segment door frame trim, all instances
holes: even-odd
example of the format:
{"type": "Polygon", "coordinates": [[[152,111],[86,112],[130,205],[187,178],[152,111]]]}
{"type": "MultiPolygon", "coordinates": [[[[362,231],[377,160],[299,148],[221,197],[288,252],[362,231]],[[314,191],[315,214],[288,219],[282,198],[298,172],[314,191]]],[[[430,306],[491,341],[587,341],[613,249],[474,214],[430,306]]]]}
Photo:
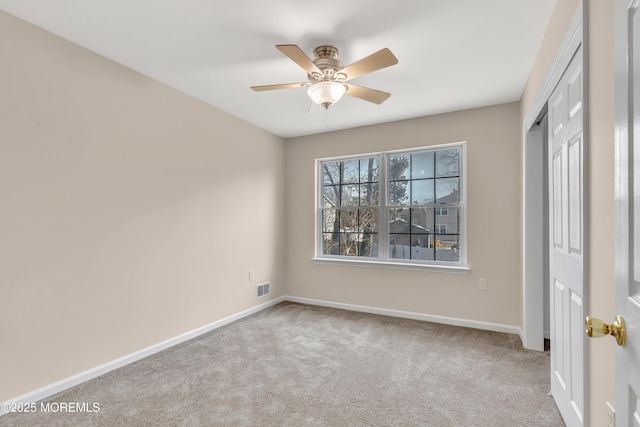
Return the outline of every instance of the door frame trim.
{"type": "MultiPolygon", "coordinates": [[[[524,348],[543,351],[544,334],[543,327],[544,293],[543,287],[549,283],[549,278],[543,278],[545,245],[548,245],[548,233],[545,233],[543,221],[535,218],[531,213],[527,214],[527,208],[534,206],[544,196],[533,190],[544,185],[543,174],[545,158],[541,162],[538,150],[535,146],[545,140],[534,126],[546,110],[549,97],[557,85],[579,47],[583,46],[583,220],[583,307],[590,307],[590,284],[588,268],[590,256],[589,216],[589,147],[590,141],[589,118],[589,62],[588,25],[589,19],[588,0],[581,0],[569,27],[523,121],[522,154],[522,249],[522,328],[521,337],[524,348]]],[[[584,404],[583,425],[590,425],[590,388],[588,339],[583,342],[583,358],[584,404]]]]}
{"type": "MultiPolygon", "coordinates": [[[[629,133],[634,125],[632,117],[630,117],[629,90],[633,85],[628,66],[629,44],[629,9],[639,5],[628,0],[615,0],[614,23],[615,123],[614,197],[615,221],[615,313],[629,320],[629,296],[627,281],[632,273],[631,245],[633,242],[630,237],[633,232],[631,225],[633,204],[633,190],[629,184],[629,178],[633,179],[633,147],[629,133]],[[624,69],[624,74],[619,72],[619,68],[624,69]]],[[[631,404],[628,392],[620,392],[619,388],[628,388],[630,373],[625,361],[624,350],[616,345],[615,352],[615,401],[616,417],[623,420],[623,423],[631,417],[631,404]]]]}
{"type": "MultiPolygon", "coordinates": [[[[542,351],[544,344],[543,311],[544,307],[543,286],[549,281],[543,277],[545,246],[549,237],[544,233],[544,225],[542,219],[528,213],[531,206],[539,206],[542,196],[534,189],[543,188],[546,192],[543,174],[545,160],[542,155],[542,143],[544,139],[539,130],[535,129],[535,124],[546,110],[549,97],[585,38],[583,22],[583,7],[581,3],[565,36],[523,121],[522,154],[522,260],[522,291],[523,301],[521,338],[524,347],[528,349],[542,351]]],[[[584,90],[585,110],[583,110],[583,129],[585,152],[585,172],[588,165],[586,161],[586,131],[588,120],[586,105],[587,101],[587,49],[583,49],[584,90]]],[[[583,224],[584,229],[587,222],[585,217],[583,224]]],[[[585,182],[583,192],[587,187],[585,182]]],[[[584,173],[585,180],[588,174],[584,173]]]]}

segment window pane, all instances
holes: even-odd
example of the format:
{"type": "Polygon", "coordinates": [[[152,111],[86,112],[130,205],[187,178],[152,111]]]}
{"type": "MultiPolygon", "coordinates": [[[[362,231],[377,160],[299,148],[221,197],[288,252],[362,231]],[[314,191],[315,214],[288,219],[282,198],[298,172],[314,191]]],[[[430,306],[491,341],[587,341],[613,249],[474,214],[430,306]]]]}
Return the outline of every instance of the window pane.
{"type": "Polygon", "coordinates": [[[434,178],[434,152],[425,152],[421,153],[412,154],[411,159],[411,172],[412,170],[411,179],[434,178]]]}
{"type": "Polygon", "coordinates": [[[328,255],[340,255],[339,244],[339,233],[323,233],[323,254],[328,255]]]}
{"type": "Polygon", "coordinates": [[[358,210],[341,210],[340,215],[340,231],[348,234],[358,232],[358,210]]]}
{"type": "Polygon", "coordinates": [[[379,182],[379,163],[378,158],[370,158],[366,159],[360,159],[360,183],[369,182],[379,182]]]}
{"type": "Polygon", "coordinates": [[[410,227],[410,209],[389,209],[389,234],[405,233],[409,233],[410,227]]]}
{"type": "Polygon", "coordinates": [[[389,157],[389,166],[388,177],[389,181],[406,180],[410,179],[409,171],[410,161],[410,155],[395,155],[389,157]]]}
{"type": "Polygon", "coordinates": [[[433,203],[434,197],[434,180],[430,179],[425,180],[411,181],[412,199],[412,204],[424,204],[433,203]]]}
{"type": "Polygon", "coordinates": [[[357,207],[359,203],[359,184],[350,184],[341,186],[341,205],[339,206],[346,207],[351,207],[349,206],[357,207]]]}
{"type": "Polygon", "coordinates": [[[331,209],[331,210],[327,209],[322,211],[323,223],[323,230],[322,228],[323,233],[335,233],[339,232],[340,227],[339,218],[339,211],[331,209]]]}
{"type": "Polygon", "coordinates": [[[378,206],[379,200],[379,183],[366,183],[360,185],[360,206],[378,206]]]}
{"type": "Polygon", "coordinates": [[[411,255],[410,236],[409,234],[390,234],[389,253],[389,257],[399,259],[411,259],[411,255]]]}
{"type": "Polygon", "coordinates": [[[379,226],[378,223],[378,209],[359,209],[359,231],[360,231],[366,234],[376,233],[377,235],[379,226]]]}
{"type": "Polygon", "coordinates": [[[442,215],[436,217],[436,225],[441,225],[440,230],[446,229],[446,231],[439,231],[436,227],[436,232],[438,233],[459,234],[459,216],[458,214],[459,208],[448,207],[447,212],[448,210],[448,215],[442,215]]]}
{"type": "Polygon", "coordinates": [[[393,206],[405,205],[409,204],[409,198],[411,186],[409,181],[397,181],[395,182],[389,182],[389,204],[393,206]]]}
{"type": "Polygon", "coordinates": [[[359,256],[372,257],[378,257],[378,234],[367,234],[365,233],[360,243],[359,252],[359,256]]]}
{"type": "Polygon", "coordinates": [[[421,244],[419,245],[414,243],[411,248],[411,259],[420,260],[434,260],[435,248],[431,244],[433,236],[428,236],[424,235],[426,236],[421,236],[421,244]]]}
{"type": "Polygon", "coordinates": [[[323,178],[323,185],[335,185],[340,184],[340,162],[322,162],[323,178]]]}
{"type": "Polygon", "coordinates": [[[411,208],[411,215],[412,233],[421,233],[419,234],[429,233],[434,231],[434,208],[411,208]]]}
{"type": "Polygon", "coordinates": [[[459,237],[456,235],[436,235],[436,260],[441,261],[459,262],[459,237]]]}
{"type": "Polygon", "coordinates": [[[436,177],[459,176],[459,149],[455,149],[441,150],[435,152],[436,160],[436,177]]]}
{"type": "MultiPolygon", "coordinates": [[[[430,235],[424,234],[411,234],[411,239],[410,241],[413,248],[428,248],[430,245],[430,235]]],[[[415,253],[415,249],[413,250],[415,253]]],[[[415,258],[415,255],[414,257],[411,258],[415,258]]]]}
{"type": "Polygon", "coordinates": [[[358,253],[358,256],[378,256],[378,230],[377,211],[374,219],[373,215],[369,215],[366,213],[360,212],[360,219],[361,223],[365,223],[361,226],[361,231],[358,235],[356,241],[358,253]]]}
{"type": "Polygon", "coordinates": [[[436,203],[441,203],[446,204],[455,203],[453,204],[459,203],[460,199],[459,184],[461,178],[441,178],[436,180],[436,203]]]}
{"type": "Polygon", "coordinates": [[[324,186],[322,190],[323,191],[322,198],[322,206],[326,208],[329,207],[338,207],[340,199],[340,186],[324,186]]]}
{"type": "Polygon", "coordinates": [[[344,184],[351,183],[359,183],[359,160],[351,160],[343,162],[344,166],[344,175],[342,183],[344,184]]]}
{"type": "Polygon", "coordinates": [[[358,233],[342,233],[340,241],[340,255],[351,256],[357,256],[358,246],[358,233]]]}

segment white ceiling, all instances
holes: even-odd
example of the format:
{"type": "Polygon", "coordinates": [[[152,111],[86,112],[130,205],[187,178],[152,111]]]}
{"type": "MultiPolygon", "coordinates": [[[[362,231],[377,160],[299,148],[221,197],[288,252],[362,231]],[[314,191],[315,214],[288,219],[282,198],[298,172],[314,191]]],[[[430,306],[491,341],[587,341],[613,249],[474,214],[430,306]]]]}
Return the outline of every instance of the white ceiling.
{"type": "Polygon", "coordinates": [[[326,0],[322,1],[296,0],[0,0],[1,9],[273,133],[286,138],[514,101],[520,98],[556,0],[326,0]],[[275,44],[298,44],[312,59],[314,47],[325,44],[337,46],[345,66],[387,46],[400,61],[397,65],[354,79],[352,83],[392,93],[391,97],[381,106],[347,96],[329,109],[326,126],[322,107],[310,108],[310,101],[304,88],[254,93],[249,86],[306,81],[306,72],[276,49],[275,44]]]}

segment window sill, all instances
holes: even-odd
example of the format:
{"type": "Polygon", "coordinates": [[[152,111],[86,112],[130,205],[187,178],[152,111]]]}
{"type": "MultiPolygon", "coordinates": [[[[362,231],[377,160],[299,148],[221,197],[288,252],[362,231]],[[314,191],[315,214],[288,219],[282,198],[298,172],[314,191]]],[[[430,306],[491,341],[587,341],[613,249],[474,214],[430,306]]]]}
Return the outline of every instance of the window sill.
{"type": "Polygon", "coordinates": [[[393,262],[373,260],[349,259],[325,258],[318,258],[316,257],[311,259],[314,263],[319,264],[342,265],[348,266],[367,267],[390,269],[427,271],[440,273],[461,274],[470,274],[470,268],[466,266],[436,265],[432,265],[412,263],[393,262]]]}

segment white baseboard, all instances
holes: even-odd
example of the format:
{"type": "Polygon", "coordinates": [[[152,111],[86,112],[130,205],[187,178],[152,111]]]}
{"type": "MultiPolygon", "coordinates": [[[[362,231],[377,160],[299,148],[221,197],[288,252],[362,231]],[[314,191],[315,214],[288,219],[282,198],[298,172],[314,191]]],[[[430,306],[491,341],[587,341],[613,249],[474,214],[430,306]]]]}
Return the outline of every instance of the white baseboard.
{"type": "Polygon", "coordinates": [[[492,331],[511,334],[521,335],[520,328],[513,326],[484,322],[441,316],[396,310],[365,306],[342,303],[320,300],[290,296],[284,296],[285,300],[305,304],[329,307],[367,313],[425,321],[449,325],[492,331]]]}
{"type": "Polygon", "coordinates": [[[277,304],[286,300],[286,297],[279,297],[238,313],[204,326],[151,346],[85,371],[4,402],[0,407],[0,417],[8,413],[1,408],[5,407],[9,408],[17,404],[32,403],[46,398],[72,387],[105,374],[111,371],[191,339],[208,332],[255,313],[277,304]]]}
{"type": "MultiPolygon", "coordinates": [[[[512,334],[522,335],[520,328],[512,326],[418,313],[342,303],[291,296],[283,296],[264,303],[183,334],[85,371],[17,397],[4,403],[1,407],[10,407],[19,404],[36,402],[72,387],[105,374],[111,371],[171,347],[270,307],[284,301],[289,301],[304,304],[328,307],[367,313],[452,325],[512,334]]],[[[0,417],[9,412],[0,409],[0,417]]]]}

